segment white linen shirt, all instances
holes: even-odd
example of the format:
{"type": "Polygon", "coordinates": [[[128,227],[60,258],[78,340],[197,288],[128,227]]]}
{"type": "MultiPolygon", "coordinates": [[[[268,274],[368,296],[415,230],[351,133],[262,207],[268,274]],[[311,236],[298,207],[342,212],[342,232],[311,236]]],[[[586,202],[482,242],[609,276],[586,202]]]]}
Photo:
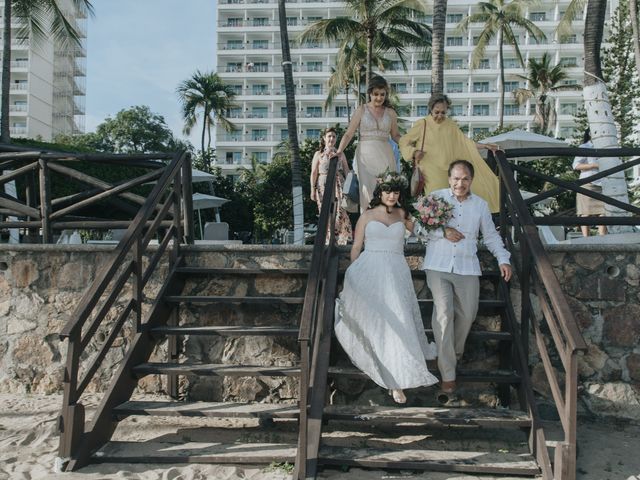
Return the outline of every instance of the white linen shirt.
{"type": "MultiPolygon", "coordinates": [[[[599,163],[599,158],[589,157],[575,157],[572,165],[572,169],[576,171],[576,167],[580,164],[599,163]]],[[[599,173],[599,169],[591,169],[589,170],[580,170],[579,177],[581,179],[589,177],[599,173]]],[[[589,141],[585,143],[580,145],[579,148],[594,148],[593,143],[589,141]]],[[[592,181],[591,185],[602,186],[602,179],[592,181]]]]}
{"type": "Polygon", "coordinates": [[[433,196],[442,198],[454,206],[453,215],[446,226],[454,228],[463,234],[465,238],[457,242],[450,241],[444,237],[443,229],[439,229],[429,232],[425,256],[422,269],[466,275],[481,276],[481,269],[477,255],[478,233],[482,233],[484,243],[500,264],[509,264],[510,252],[506,250],[493,222],[487,202],[480,197],[471,193],[462,203],[457,199],[449,187],[432,192],[433,196]]]}

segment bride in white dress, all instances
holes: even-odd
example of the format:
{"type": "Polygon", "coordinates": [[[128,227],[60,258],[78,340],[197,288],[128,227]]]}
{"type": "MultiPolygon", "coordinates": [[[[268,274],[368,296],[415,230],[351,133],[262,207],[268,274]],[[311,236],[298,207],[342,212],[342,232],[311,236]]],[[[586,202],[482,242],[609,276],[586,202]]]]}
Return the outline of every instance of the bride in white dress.
{"type": "Polygon", "coordinates": [[[404,255],[404,239],[405,229],[413,230],[413,222],[402,207],[403,193],[407,186],[407,180],[401,175],[387,172],[380,177],[369,209],[362,214],[357,222],[351,254],[351,264],[346,272],[343,289],[336,303],[335,334],[354,365],[364,372],[377,384],[388,389],[397,403],[406,403],[403,389],[432,385],[438,382],[437,378],[429,372],[425,360],[436,358],[436,346],[427,340],[409,268],[404,255]]]}

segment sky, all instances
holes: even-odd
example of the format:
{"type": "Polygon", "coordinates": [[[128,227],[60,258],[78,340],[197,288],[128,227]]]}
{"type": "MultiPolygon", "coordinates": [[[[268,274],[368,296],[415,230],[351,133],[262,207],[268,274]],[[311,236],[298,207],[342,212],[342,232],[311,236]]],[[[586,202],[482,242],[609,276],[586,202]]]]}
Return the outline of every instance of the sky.
{"type": "MultiPolygon", "coordinates": [[[[177,138],[185,138],[182,133],[183,124],[178,101],[175,91],[179,83],[188,78],[198,69],[205,71],[215,70],[215,48],[216,0],[91,0],[96,14],[88,20],[87,38],[86,119],[85,132],[91,132],[109,116],[113,117],[118,111],[137,105],[148,105],[153,113],[162,115],[177,138]]],[[[194,145],[199,145],[198,124],[189,138],[194,145]]]]}

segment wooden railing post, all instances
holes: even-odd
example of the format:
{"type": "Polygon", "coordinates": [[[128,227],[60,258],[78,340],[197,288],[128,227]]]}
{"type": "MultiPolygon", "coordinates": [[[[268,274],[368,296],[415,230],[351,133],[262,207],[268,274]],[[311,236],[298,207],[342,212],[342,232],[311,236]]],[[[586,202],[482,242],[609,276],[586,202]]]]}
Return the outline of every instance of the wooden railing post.
{"type": "Polygon", "coordinates": [[[38,161],[39,165],[40,195],[40,206],[42,227],[42,243],[52,243],[52,236],[51,221],[50,217],[51,213],[51,197],[50,176],[48,166],[45,159],[40,158],[38,161]]]}
{"type": "Polygon", "coordinates": [[[192,172],[191,167],[191,156],[187,154],[183,163],[182,170],[182,194],[184,209],[183,215],[184,219],[184,233],[185,243],[190,244],[194,244],[194,237],[193,204],[192,172]]]}
{"type": "Polygon", "coordinates": [[[143,293],[142,288],[143,284],[142,263],[142,236],[138,236],[135,240],[132,248],[133,262],[132,287],[132,297],[135,303],[134,308],[136,324],[136,331],[140,333],[142,325],[142,313],[143,293]]]}
{"type": "Polygon", "coordinates": [[[84,406],[78,402],[77,393],[77,388],[81,342],[79,331],[70,336],[67,357],[67,362],[65,368],[63,382],[63,407],[60,414],[58,424],[58,429],[60,433],[60,439],[58,451],[58,455],[62,461],[66,463],[74,454],[77,449],[83,433],[85,420],[84,406]]]}

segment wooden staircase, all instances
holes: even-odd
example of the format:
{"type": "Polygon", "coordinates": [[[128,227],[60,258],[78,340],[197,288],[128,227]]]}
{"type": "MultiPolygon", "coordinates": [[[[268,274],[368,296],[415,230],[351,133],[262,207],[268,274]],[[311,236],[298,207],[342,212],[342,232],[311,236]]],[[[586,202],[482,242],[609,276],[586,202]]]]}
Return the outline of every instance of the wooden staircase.
{"type": "MultiPolygon", "coordinates": [[[[479,315],[500,317],[493,327],[471,331],[469,345],[491,346],[489,368],[473,368],[475,362],[462,363],[457,381],[464,387],[459,403],[438,404],[435,388],[410,390],[408,406],[396,406],[387,395],[368,395],[377,388],[347,362],[333,338],[333,308],[343,264],[332,242],[316,241],[309,263],[295,268],[273,268],[272,260],[261,262],[252,250],[234,252],[235,260],[227,267],[206,264],[209,255],[187,257],[180,245],[179,208],[174,208],[175,227],[167,232],[149,262],[142,261],[146,246],[162,218],[151,212],[169,212],[168,201],[162,205],[162,189],[168,189],[172,179],[170,174],[160,179],[138,219],[118,246],[113,265],[106,265],[61,336],[69,340],[64,403],[60,418],[60,455],[67,470],[75,470],[90,462],[130,462],[295,463],[294,479],[314,478],[320,466],[358,467],[485,473],[572,479],[571,459],[575,460],[575,443],[559,443],[553,468],[527,370],[527,331],[519,329],[507,286],[493,272],[484,276],[488,294],[481,299],[479,315]],[[105,354],[132,311],[137,332],[92,420],[86,421],[81,397],[105,354]],[[117,440],[117,423],[138,416],[168,417],[177,430],[133,448],[129,441],[117,440]],[[84,369],[79,365],[82,354],[129,278],[134,292],[101,349],[97,361],[84,369]],[[167,377],[167,400],[137,401],[131,399],[139,380],[150,375],[167,377]],[[269,346],[262,357],[251,360],[224,355],[227,342],[261,342],[284,353],[276,365],[269,346]],[[163,250],[169,252],[168,273],[160,291],[145,297],[146,282],[156,273],[163,250]],[[369,383],[360,399],[339,400],[339,382],[369,383]],[[230,392],[226,378],[233,378],[260,392],[251,403],[230,392]],[[271,403],[277,389],[294,393],[289,402],[271,403]],[[211,393],[212,401],[189,401],[194,391],[211,393]],[[152,304],[143,314],[142,303],[147,297],[152,304]],[[166,359],[157,356],[166,344],[166,359]],[[194,428],[183,430],[182,422],[194,428]]],[[[325,197],[317,231],[333,231],[335,199],[325,197]]],[[[432,303],[419,285],[424,273],[415,272],[420,304],[428,335],[432,303]]],[[[576,408],[570,394],[561,407],[576,408]]],[[[179,164],[169,168],[177,185],[179,164]]],[[[328,178],[334,178],[336,164],[332,161],[328,178]]]]}

